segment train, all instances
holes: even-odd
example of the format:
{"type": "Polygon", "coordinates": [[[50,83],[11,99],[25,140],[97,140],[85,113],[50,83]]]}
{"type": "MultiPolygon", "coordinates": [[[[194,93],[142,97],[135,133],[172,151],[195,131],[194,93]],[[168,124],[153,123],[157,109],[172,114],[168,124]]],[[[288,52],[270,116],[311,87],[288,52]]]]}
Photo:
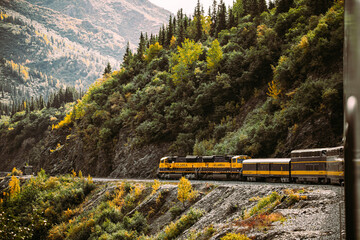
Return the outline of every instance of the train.
{"type": "Polygon", "coordinates": [[[307,183],[342,184],[344,181],[344,146],[338,146],[340,147],[308,149],[292,150],[290,158],[252,158],[246,155],[196,156],[167,156],[160,159],[157,175],[159,179],[167,179],[178,178],[182,176],[192,179],[210,179],[221,178],[245,181],[259,181],[307,183]]]}

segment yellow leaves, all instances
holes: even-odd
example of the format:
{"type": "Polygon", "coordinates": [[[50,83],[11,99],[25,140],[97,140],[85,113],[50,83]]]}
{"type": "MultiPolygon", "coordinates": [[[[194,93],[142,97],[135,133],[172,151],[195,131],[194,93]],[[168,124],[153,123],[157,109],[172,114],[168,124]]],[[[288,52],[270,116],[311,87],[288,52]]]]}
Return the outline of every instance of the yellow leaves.
{"type": "Polygon", "coordinates": [[[76,173],[73,168],[72,170],[71,174],[72,172],[72,177],[75,178],[77,174],[76,173]]]}
{"type": "Polygon", "coordinates": [[[131,189],[130,195],[131,194],[136,198],[138,198],[141,194],[143,190],[143,188],[141,186],[137,185],[136,185],[132,188],[131,189]]]}
{"type": "Polygon", "coordinates": [[[196,198],[198,193],[198,191],[192,189],[192,186],[189,180],[184,177],[182,177],[178,185],[178,193],[177,197],[179,201],[183,203],[184,207],[185,205],[185,201],[190,201],[196,198]]]}
{"type": "Polygon", "coordinates": [[[1,10],[0,13],[0,20],[3,20],[9,17],[8,16],[7,14],[2,12],[1,10]]]}
{"type": "Polygon", "coordinates": [[[10,173],[6,176],[19,176],[23,175],[23,173],[20,169],[19,171],[16,167],[14,167],[11,172],[12,173],[10,173]]]}
{"type": "Polygon", "coordinates": [[[223,238],[222,236],[221,240],[250,240],[250,238],[249,238],[245,235],[238,233],[239,234],[233,233],[227,233],[223,238]]]}
{"type": "Polygon", "coordinates": [[[219,66],[220,62],[223,58],[223,53],[218,40],[216,38],[211,44],[211,46],[208,52],[207,53],[207,57],[206,57],[208,73],[216,72],[216,71],[219,66]]]}
{"type": "Polygon", "coordinates": [[[17,196],[20,192],[20,180],[15,176],[13,176],[12,175],[11,180],[9,183],[9,189],[10,197],[11,199],[17,196]]]}
{"type": "MultiPolygon", "coordinates": [[[[149,62],[153,59],[158,56],[159,52],[163,49],[163,46],[159,44],[159,42],[154,43],[156,44],[151,44],[148,49],[146,49],[144,57],[145,61],[149,62]]],[[[175,41],[176,43],[176,38],[175,41]]],[[[174,36],[173,37],[174,39],[174,36]]]]}
{"type": "Polygon", "coordinates": [[[24,79],[27,80],[29,79],[29,74],[27,70],[29,68],[23,67],[25,66],[20,65],[20,71],[24,79]]]}
{"type": "Polygon", "coordinates": [[[265,31],[268,29],[266,25],[262,24],[263,25],[258,25],[257,28],[257,35],[258,39],[264,38],[262,37],[265,35],[265,31]]]}
{"type": "Polygon", "coordinates": [[[170,47],[173,48],[176,46],[176,37],[174,36],[173,35],[170,41],[170,47]]]}
{"type": "Polygon", "coordinates": [[[91,176],[90,177],[90,173],[87,178],[88,183],[91,184],[93,183],[93,180],[91,176]]]}
{"type": "Polygon", "coordinates": [[[125,195],[125,184],[126,183],[122,182],[119,187],[115,190],[115,196],[113,200],[111,201],[109,201],[109,205],[120,211],[123,206],[125,203],[124,199],[123,198],[125,195]]]}
{"type": "Polygon", "coordinates": [[[273,98],[274,99],[278,99],[281,92],[280,84],[276,81],[274,80],[268,83],[268,90],[267,95],[273,98]]]}
{"type": "Polygon", "coordinates": [[[13,60],[9,61],[5,60],[5,65],[10,68],[13,73],[16,74],[25,82],[29,79],[29,68],[26,67],[20,64],[15,63],[13,60]]]}
{"type": "Polygon", "coordinates": [[[201,20],[202,28],[203,32],[207,35],[209,35],[211,28],[212,20],[211,22],[211,17],[209,16],[201,16],[201,20]]]}
{"type": "Polygon", "coordinates": [[[62,145],[59,143],[58,143],[55,149],[50,149],[50,153],[52,153],[61,149],[62,149],[63,145],[62,145]]]}
{"type": "Polygon", "coordinates": [[[182,82],[188,81],[189,77],[190,71],[193,70],[193,65],[199,58],[199,57],[202,53],[203,52],[201,43],[196,43],[192,40],[186,39],[185,40],[182,44],[182,47],[178,46],[177,51],[178,49],[178,53],[172,55],[171,63],[172,67],[171,68],[172,76],[174,84],[178,84],[182,82]]]}
{"type": "Polygon", "coordinates": [[[71,111],[70,113],[65,116],[64,120],[61,121],[56,125],[53,124],[52,126],[52,130],[61,128],[65,126],[67,126],[72,122],[71,118],[72,119],[73,112],[71,111]]]}
{"type": "Polygon", "coordinates": [[[308,38],[305,34],[301,39],[300,43],[297,45],[302,49],[306,49],[309,45],[309,43],[308,38]]]}
{"type": "Polygon", "coordinates": [[[154,180],[154,184],[153,182],[152,189],[153,189],[151,195],[155,194],[156,192],[160,187],[160,185],[161,185],[159,180],[155,179],[154,180]]]}

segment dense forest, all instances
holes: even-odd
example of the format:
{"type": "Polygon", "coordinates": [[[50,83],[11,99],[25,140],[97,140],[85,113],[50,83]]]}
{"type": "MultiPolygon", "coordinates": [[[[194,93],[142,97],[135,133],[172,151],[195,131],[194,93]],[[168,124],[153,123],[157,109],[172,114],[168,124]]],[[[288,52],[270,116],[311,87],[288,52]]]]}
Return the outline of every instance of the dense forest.
{"type": "MultiPolygon", "coordinates": [[[[31,153],[25,161],[36,166],[45,166],[44,161],[57,162],[68,161],[69,168],[77,168],[95,175],[109,174],[118,167],[121,149],[144,149],[148,145],[166,149],[160,153],[181,155],[190,154],[198,155],[213,154],[247,154],[253,157],[287,156],[292,149],[299,148],[335,146],[341,143],[343,128],[343,63],[344,1],[338,0],[313,1],[309,0],[278,0],[267,5],[265,1],[236,0],[231,8],[215,1],[206,15],[199,1],[192,16],[187,16],[180,10],[176,16],[170,16],[168,24],[160,29],[157,35],[141,34],[138,48],[134,53],[128,46],[120,68],[113,71],[110,65],[106,66],[103,76],[95,82],[77,104],[67,105],[68,113],[62,121],[49,122],[45,137],[33,139],[32,146],[23,150],[31,153]],[[72,153],[75,145],[86,154],[72,153]]],[[[2,118],[0,134],[7,143],[1,143],[0,150],[9,159],[20,156],[14,154],[12,147],[24,145],[25,138],[18,139],[14,133],[20,133],[28,127],[21,123],[29,116],[39,114],[37,113],[17,113],[11,118],[2,118]]],[[[152,159],[153,169],[159,159],[152,159]]],[[[136,162],[138,155],[134,154],[132,161],[136,162]]]]}

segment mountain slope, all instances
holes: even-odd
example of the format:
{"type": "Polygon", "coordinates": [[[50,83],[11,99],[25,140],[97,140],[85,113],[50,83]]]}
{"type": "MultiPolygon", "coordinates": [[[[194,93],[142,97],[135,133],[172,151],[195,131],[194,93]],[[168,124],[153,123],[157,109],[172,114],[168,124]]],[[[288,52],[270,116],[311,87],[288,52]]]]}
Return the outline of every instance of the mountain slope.
{"type": "Polygon", "coordinates": [[[100,1],[94,0],[78,0],[80,1],[68,0],[63,1],[61,0],[48,1],[44,0],[26,0],[35,5],[49,8],[75,18],[89,22],[93,25],[102,27],[120,35],[127,40],[134,44],[137,44],[140,31],[149,33],[157,33],[160,26],[167,21],[170,14],[171,13],[154,5],[146,0],[104,0],[100,1]]]}
{"type": "Polygon", "coordinates": [[[7,140],[0,146],[0,154],[5,160],[1,167],[7,169],[24,161],[52,173],[68,172],[74,169],[97,176],[130,177],[153,177],[156,172],[158,161],[162,155],[201,155],[244,154],[254,157],[287,157],[293,149],[337,146],[341,143],[343,128],[342,76],[343,62],[344,2],[340,0],[333,3],[331,7],[318,10],[315,2],[308,0],[296,0],[287,9],[275,8],[258,11],[258,7],[251,9],[233,7],[230,12],[222,5],[213,24],[209,16],[201,16],[200,6],[195,12],[199,14],[192,19],[179,15],[174,27],[161,28],[160,35],[150,41],[143,38],[136,53],[128,52],[120,70],[107,73],[93,85],[82,99],[74,105],[62,121],[53,121],[53,125],[32,148],[25,148],[28,135],[16,138],[15,134],[29,128],[28,121],[41,113],[28,114],[24,112],[16,117],[0,122],[0,137],[7,140]],[[16,152],[5,143],[24,147],[24,151],[16,152]],[[231,14],[240,11],[237,16],[231,14]]]}
{"type": "Polygon", "coordinates": [[[0,79],[1,90],[8,89],[10,84],[12,88],[24,90],[24,94],[13,96],[11,91],[6,92],[5,97],[0,96],[0,101],[9,103],[10,99],[19,101],[30,96],[43,95],[47,97],[49,92],[66,84],[80,88],[85,89],[98,78],[102,75],[105,65],[109,62],[114,66],[119,66],[126,48],[126,42],[130,40],[130,47],[135,48],[138,42],[140,32],[146,30],[150,32],[157,30],[162,23],[166,21],[168,12],[153,5],[146,1],[139,1],[137,10],[133,2],[122,1],[92,2],[86,1],[82,2],[76,1],[51,1],[54,10],[42,5],[40,1],[31,1],[35,4],[22,0],[11,1],[5,0],[0,3],[1,18],[0,25],[1,36],[0,41],[0,52],[3,62],[14,62],[28,71],[30,75],[26,81],[7,75],[0,79]],[[45,84],[43,91],[37,91],[35,85],[45,84]],[[41,73],[42,77],[37,80],[33,72],[41,73]],[[150,12],[145,14],[146,10],[150,12]]]}

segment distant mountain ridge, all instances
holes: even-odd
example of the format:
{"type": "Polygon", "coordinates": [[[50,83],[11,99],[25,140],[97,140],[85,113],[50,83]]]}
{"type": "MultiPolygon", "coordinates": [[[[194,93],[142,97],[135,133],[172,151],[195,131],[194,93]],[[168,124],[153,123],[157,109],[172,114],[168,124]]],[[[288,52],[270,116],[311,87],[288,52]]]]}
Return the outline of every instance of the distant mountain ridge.
{"type": "Polygon", "coordinates": [[[170,12],[156,6],[147,0],[64,0],[25,0],[28,2],[38,6],[49,8],[71,17],[85,21],[83,24],[90,26],[97,26],[102,27],[117,34],[126,40],[128,40],[133,44],[137,45],[140,32],[157,33],[161,25],[167,22],[170,12]]]}
{"type": "Polygon", "coordinates": [[[49,92],[53,91],[64,85],[71,85],[84,90],[101,75],[108,61],[118,69],[128,41],[133,49],[137,47],[140,32],[156,33],[160,26],[167,21],[170,12],[156,6],[145,0],[132,1],[128,0],[105,0],[100,2],[93,0],[11,0],[2,0],[0,4],[1,17],[0,24],[0,54],[3,64],[0,64],[0,91],[5,93],[0,95],[0,103],[12,103],[31,96],[42,95],[47,96],[49,92]],[[29,76],[23,79],[20,73],[20,69],[26,69],[29,76]],[[8,63],[12,61],[20,67],[16,68],[8,63]],[[34,72],[42,73],[35,76],[34,72]],[[35,88],[38,84],[42,88],[35,88]]]}

